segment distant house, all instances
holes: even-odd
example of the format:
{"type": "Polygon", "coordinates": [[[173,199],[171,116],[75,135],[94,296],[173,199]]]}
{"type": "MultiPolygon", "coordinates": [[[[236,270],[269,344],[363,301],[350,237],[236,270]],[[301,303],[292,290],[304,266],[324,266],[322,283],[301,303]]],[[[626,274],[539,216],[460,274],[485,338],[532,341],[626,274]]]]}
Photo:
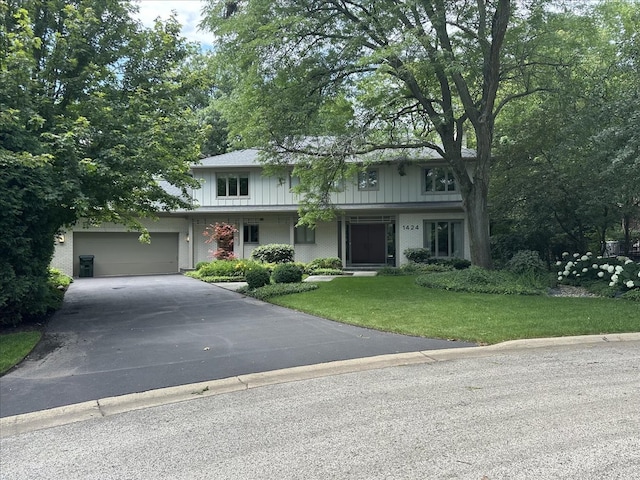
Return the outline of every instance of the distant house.
{"type": "MultiPolygon", "coordinates": [[[[345,183],[340,192],[333,194],[332,200],[339,212],[335,220],[318,224],[315,229],[297,225],[298,196],[290,190],[298,180],[291,176],[283,182],[280,178],[264,176],[258,150],[246,149],[206,158],[192,168],[193,176],[200,180],[202,186],[193,192],[195,210],[177,211],[164,215],[156,222],[146,222],[152,241],[150,245],[138,243],[138,234],[126,231],[122,226],[108,224],[87,229],[78,226],[70,230],[57,242],[53,265],[67,273],[79,276],[79,255],[94,255],[93,276],[174,273],[194,267],[199,261],[211,260],[211,252],[216,245],[205,244],[203,233],[206,227],[219,221],[234,224],[238,230],[234,244],[235,255],[239,258],[248,258],[255,246],[274,243],[284,243],[294,245],[296,261],[307,262],[320,257],[340,257],[346,267],[375,267],[387,265],[398,266],[407,262],[402,252],[408,248],[425,247],[430,249],[433,256],[470,258],[467,224],[460,193],[450,170],[435,152],[409,159],[405,156],[372,164],[367,169],[345,183]]],[[[465,150],[464,155],[471,166],[475,154],[472,150],[465,150]]]]}

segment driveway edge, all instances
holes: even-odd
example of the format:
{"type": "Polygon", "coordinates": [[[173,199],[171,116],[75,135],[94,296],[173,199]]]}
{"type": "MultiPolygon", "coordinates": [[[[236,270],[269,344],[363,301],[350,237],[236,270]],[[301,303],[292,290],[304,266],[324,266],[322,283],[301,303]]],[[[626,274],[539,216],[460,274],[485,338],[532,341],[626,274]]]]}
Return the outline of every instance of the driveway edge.
{"type": "Polygon", "coordinates": [[[640,341],[640,333],[631,333],[516,340],[487,346],[446,349],[382,355],[371,357],[337,361],[236,376],[228,378],[165,388],[101,399],[8,417],[0,418],[0,439],[25,433],[151,407],[159,406],[199,398],[241,391],[265,386],[383,368],[448,361],[457,359],[485,357],[503,352],[537,348],[585,345],[612,342],[627,342],[640,341]]]}

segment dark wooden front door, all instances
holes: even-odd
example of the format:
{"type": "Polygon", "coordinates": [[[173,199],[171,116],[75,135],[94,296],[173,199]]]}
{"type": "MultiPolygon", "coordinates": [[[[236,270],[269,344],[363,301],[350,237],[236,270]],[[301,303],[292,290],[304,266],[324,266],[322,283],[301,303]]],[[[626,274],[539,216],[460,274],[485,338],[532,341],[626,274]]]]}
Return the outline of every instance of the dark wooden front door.
{"type": "Polygon", "coordinates": [[[366,264],[386,264],[386,224],[352,224],[350,227],[351,249],[351,263],[355,264],[359,263],[366,264]]]}

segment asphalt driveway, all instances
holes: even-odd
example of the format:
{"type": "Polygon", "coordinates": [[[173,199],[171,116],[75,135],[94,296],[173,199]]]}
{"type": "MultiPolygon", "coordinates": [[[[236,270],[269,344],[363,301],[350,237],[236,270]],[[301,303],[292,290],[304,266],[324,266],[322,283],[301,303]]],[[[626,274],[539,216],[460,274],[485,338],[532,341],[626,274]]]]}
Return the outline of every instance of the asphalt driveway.
{"type": "Polygon", "coordinates": [[[77,279],[67,292],[63,307],[48,323],[43,342],[21,365],[0,379],[0,417],[8,416],[112,396],[290,367],[394,353],[468,346],[468,343],[396,335],[345,325],[262,302],[222,288],[179,275],[134,277],[88,278],[77,279]]]}

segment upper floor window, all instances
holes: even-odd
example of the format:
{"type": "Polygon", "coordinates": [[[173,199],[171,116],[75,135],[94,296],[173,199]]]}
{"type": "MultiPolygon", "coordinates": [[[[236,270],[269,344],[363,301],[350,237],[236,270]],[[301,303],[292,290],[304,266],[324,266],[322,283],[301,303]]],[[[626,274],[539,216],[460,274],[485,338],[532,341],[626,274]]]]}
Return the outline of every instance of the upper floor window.
{"type": "Polygon", "coordinates": [[[217,197],[244,197],[249,196],[249,174],[234,174],[231,173],[227,174],[217,174],[217,197]]]}
{"type": "Polygon", "coordinates": [[[433,167],[423,169],[424,192],[456,192],[458,189],[453,173],[450,168],[440,167],[433,167]]]}
{"type": "Polygon", "coordinates": [[[295,226],[294,239],[295,244],[311,244],[315,243],[315,230],[305,225],[295,226]]]}
{"type": "Polygon", "coordinates": [[[378,179],[378,169],[370,169],[365,171],[358,173],[358,190],[378,190],[379,186],[378,179]]]}

